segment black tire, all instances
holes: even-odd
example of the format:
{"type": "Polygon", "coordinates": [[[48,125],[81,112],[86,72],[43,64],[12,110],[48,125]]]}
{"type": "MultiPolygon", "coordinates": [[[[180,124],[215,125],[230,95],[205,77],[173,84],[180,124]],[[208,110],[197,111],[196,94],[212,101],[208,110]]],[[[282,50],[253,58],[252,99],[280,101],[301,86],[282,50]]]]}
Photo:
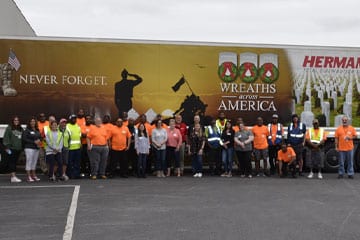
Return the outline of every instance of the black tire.
{"type": "Polygon", "coordinates": [[[335,149],[334,145],[332,144],[330,145],[325,146],[325,153],[324,166],[324,170],[327,172],[337,172],[339,165],[339,154],[335,149]]]}
{"type": "Polygon", "coordinates": [[[7,153],[1,152],[0,155],[1,155],[0,168],[0,174],[2,174],[7,173],[8,169],[8,161],[6,156],[4,155],[7,153]]]}
{"type": "Polygon", "coordinates": [[[360,145],[358,144],[355,149],[354,160],[354,171],[359,172],[360,170],[360,145]]]}

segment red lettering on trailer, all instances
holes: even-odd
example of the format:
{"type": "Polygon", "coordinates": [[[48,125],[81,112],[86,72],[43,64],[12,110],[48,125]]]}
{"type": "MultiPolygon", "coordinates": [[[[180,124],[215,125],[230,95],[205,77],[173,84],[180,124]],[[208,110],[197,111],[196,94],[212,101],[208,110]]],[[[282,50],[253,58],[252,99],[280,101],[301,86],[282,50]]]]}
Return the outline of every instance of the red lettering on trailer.
{"type": "Polygon", "coordinates": [[[302,66],[304,67],[317,68],[348,68],[355,69],[360,68],[360,57],[346,57],[320,56],[305,56],[304,59],[302,66]]]}

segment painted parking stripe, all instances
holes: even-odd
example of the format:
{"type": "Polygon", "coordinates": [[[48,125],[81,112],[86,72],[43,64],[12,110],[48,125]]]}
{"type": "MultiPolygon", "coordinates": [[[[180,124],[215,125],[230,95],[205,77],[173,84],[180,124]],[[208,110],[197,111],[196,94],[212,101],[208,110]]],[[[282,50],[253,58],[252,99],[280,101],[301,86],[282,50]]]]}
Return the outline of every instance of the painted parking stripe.
{"type": "Polygon", "coordinates": [[[65,226],[65,230],[63,236],[63,240],[71,240],[72,238],[74,224],[77,207],[78,197],[79,197],[80,185],[60,185],[52,186],[49,185],[45,186],[0,186],[0,189],[11,189],[32,188],[60,188],[73,187],[74,189],[72,199],[67,217],[67,222],[65,226]]]}

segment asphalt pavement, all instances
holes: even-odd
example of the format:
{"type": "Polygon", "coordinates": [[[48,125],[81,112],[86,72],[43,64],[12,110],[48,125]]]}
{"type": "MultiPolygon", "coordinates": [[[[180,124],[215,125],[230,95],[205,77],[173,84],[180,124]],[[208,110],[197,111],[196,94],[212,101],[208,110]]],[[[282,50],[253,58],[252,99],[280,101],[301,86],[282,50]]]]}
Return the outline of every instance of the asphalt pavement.
{"type": "Polygon", "coordinates": [[[120,239],[152,239],[156,240],[181,239],[187,240],[210,239],[264,239],[268,240],[291,239],[313,239],[322,240],[337,239],[356,240],[360,239],[360,175],[355,175],[355,179],[337,179],[337,174],[324,174],[324,179],[308,179],[304,177],[295,179],[282,179],[273,177],[241,178],[237,176],[230,178],[212,177],[194,178],[189,175],[181,178],[174,177],[164,178],[149,177],[145,179],[131,178],[125,179],[119,178],[103,180],[92,180],[86,179],[55,183],[47,182],[45,175],[39,183],[10,184],[8,175],[0,175],[0,239],[22,240],[27,239],[74,239],[78,240],[93,239],[109,240],[120,239]]]}

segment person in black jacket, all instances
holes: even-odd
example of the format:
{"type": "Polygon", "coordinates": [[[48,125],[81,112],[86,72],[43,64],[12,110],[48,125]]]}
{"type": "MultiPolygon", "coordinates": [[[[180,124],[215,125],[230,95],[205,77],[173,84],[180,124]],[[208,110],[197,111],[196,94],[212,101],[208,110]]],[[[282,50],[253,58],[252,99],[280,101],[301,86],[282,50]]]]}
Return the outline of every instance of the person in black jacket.
{"type": "Polygon", "coordinates": [[[39,151],[41,144],[42,138],[39,130],[37,126],[36,118],[32,117],[29,121],[25,130],[23,133],[22,138],[24,144],[24,148],[26,159],[26,167],[25,169],[27,173],[27,182],[41,181],[40,180],[36,175],[35,170],[36,170],[36,166],[39,155],[39,151]]]}
{"type": "Polygon", "coordinates": [[[16,117],[13,117],[11,122],[6,129],[4,135],[3,139],[3,143],[5,147],[6,156],[8,160],[8,163],[10,175],[10,181],[13,183],[17,183],[21,182],[21,179],[17,178],[16,173],[16,165],[19,158],[20,154],[22,151],[22,134],[24,130],[21,126],[20,120],[19,117],[15,116],[16,117]]]}

